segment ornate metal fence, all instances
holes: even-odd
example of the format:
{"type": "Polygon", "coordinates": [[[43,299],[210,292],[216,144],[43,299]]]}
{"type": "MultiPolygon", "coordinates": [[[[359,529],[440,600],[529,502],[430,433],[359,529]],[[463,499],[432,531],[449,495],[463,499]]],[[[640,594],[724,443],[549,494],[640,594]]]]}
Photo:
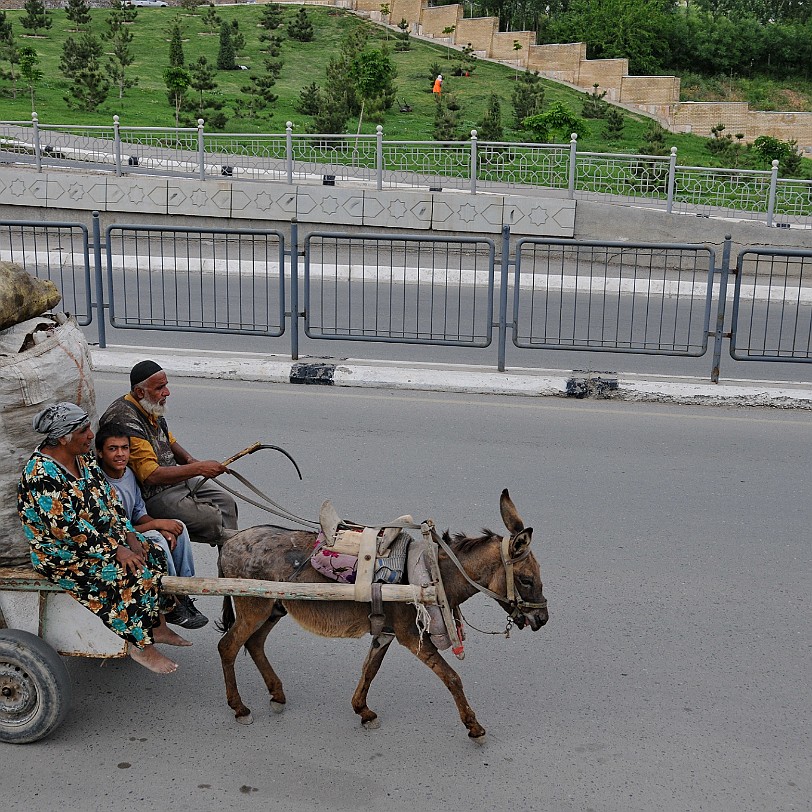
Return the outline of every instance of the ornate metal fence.
{"type": "Polygon", "coordinates": [[[38,168],[92,163],[94,169],[108,169],[119,174],[145,172],[206,178],[218,176],[303,183],[358,182],[380,189],[402,186],[445,189],[503,191],[527,187],[566,190],[569,196],[584,199],[619,200],[663,208],[668,212],[693,213],[711,216],[743,216],[784,227],[812,225],[812,182],[780,178],[777,160],[769,171],[678,166],[676,147],[666,156],[579,152],[575,133],[568,144],[479,143],[474,129],[470,140],[442,142],[386,141],[380,124],[374,135],[294,134],[291,121],[282,134],[226,134],[205,132],[202,118],[196,128],[123,127],[116,115],[112,126],[40,125],[35,113],[31,122],[0,122],[0,153],[7,153],[9,162],[34,163],[38,168]]]}

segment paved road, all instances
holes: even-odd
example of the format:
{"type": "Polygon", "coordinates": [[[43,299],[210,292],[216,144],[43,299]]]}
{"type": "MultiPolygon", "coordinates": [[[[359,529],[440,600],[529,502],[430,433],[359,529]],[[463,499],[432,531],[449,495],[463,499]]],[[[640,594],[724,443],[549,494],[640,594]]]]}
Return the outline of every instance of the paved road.
{"type": "MultiPolygon", "coordinates": [[[[192,634],[196,647],[180,653],[181,670],[169,679],[150,675],[130,662],[71,661],[76,696],[73,712],[50,740],[27,747],[0,746],[0,788],[6,811],[113,806],[184,810],[340,810],[489,809],[622,812],[751,811],[808,809],[812,790],[808,723],[810,708],[810,567],[808,479],[812,415],[795,412],[413,394],[213,382],[172,381],[171,425],[186,447],[222,458],[256,438],[282,444],[294,454],[306,476],[300,485],[282,456],[251,457],[241,468],[293,509],[312,516],[328,496],[347,517],[376,520],[409,511],[468,532],[499,525],[498,494],[507,485],[534,535],[552,613],[547,628],[515,633],[509,640],[470,632],[467,658],[459,667],[469,698],[490,735],[484,747],[469,742],[446,690],[427,669],[403,651],[391,651],[369,698],[383,719],[380,731],[362,732],[348,704],[367,644],[314,638],[288,621],[270,636],[268,652],[286,684],[290,706],[280,717],[269,713],[261,680],[245,657],[238,662],[238,678],[257,721],[250,727],[237,726],[225,702],[213,626],[192,634]]],[[[503,628],[504,615],[483,597],[466,604],[467,619],[484,629],[503,628]]],[[[124,388],[122,378],[100,377],[97,389],[102,407],[124,388]]],[[[198,551],[199,570],[211,574],[215,564],[209,547],[198,551]]],[[[215,598],[198,604],[212,617],[218,612],[215,598]]],[[[265,521],[252,508],[242,521],[265,521]]]]}

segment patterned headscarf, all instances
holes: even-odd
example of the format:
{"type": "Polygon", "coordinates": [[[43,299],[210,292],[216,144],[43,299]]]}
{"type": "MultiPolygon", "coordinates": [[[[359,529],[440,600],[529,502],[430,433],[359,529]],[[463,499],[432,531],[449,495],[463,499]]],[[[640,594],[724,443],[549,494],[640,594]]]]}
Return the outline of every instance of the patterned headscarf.
{"type": "Polygon", "coordinates": [[[89,416],[81,407],[69,402],[60,402],[47,407],[34,416],[32,425],[35,431],[46,436],[46,441],[50,444],[54,444],[58,439],[67,435],[89,422],[89,416]]]}

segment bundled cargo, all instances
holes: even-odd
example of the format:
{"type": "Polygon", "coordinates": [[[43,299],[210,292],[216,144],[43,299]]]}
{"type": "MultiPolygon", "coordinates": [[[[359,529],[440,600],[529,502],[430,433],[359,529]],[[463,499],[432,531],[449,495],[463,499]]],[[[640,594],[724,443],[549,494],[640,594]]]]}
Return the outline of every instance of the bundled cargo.
{"type": "Polygon", "coordinates": [[[27,275],[14,266],[0,265],[0,313],[7,328],[0,331],[0,567],[17,566],[29,563],[28,547],[17,513],[16,489],[24,464],[42,438],[32,429],[32,419],[45,405],[59,401],[70,401],[84,408],[95,423],[97,418],[91,361],[87,342],[75,322],[63,313],[28,314],[40,307],[47,311],[54,292],[48,293],[48,285],[56,292],[55,304],[59,302],[59,293],[51,283],[29,277],[30,285],[23,277],[27,275]],[[19,296],[26,289],[20,311],[27,317],[8,326],[6,320],[14,308],[8,303],[19,296]]]}

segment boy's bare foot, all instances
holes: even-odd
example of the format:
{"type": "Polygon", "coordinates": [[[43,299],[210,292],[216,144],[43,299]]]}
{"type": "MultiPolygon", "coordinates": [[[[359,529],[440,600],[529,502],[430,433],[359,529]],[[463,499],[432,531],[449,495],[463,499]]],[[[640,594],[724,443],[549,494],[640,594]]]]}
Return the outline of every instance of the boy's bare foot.
{"type": "Polygon", "coordinates": [[[179,646],[193,646],[192,642],[182,637],[169,628],[162,616],[161,624],[153,628],[153,639],[157,643],[179,646]]]}
{"type": "Polygon", "coordinates": [[[147,645],[141,649],[134,646],[130,646],[129,655],[133,660],[155,673],[160,674],[169,674],[175,672],[179,666],[156,649],[154,645],[147,645]]]}

